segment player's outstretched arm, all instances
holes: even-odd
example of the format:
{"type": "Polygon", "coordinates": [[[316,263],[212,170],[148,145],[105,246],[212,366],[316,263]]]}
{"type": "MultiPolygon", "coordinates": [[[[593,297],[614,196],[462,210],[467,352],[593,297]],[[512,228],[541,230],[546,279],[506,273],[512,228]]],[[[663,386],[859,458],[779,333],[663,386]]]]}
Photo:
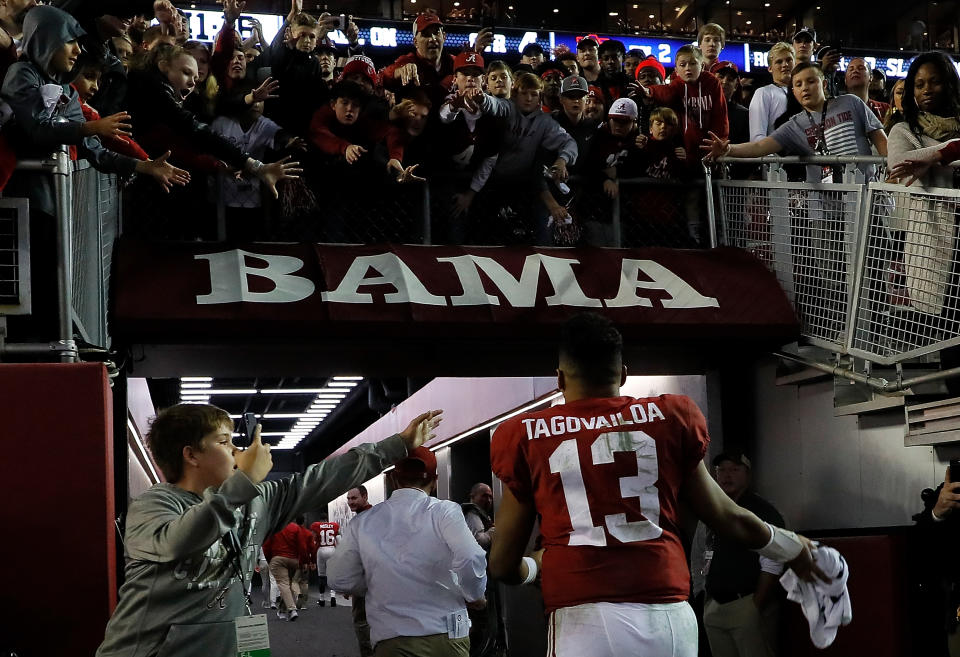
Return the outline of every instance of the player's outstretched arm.
{"type": "Polygon", "coordinates": [[[519,501],[508,488],[504,486],[501,504],[497,512],[497,525],[496,536],[492,543],[488,563],[488,567],[490,576],[507,584],[520,584],[527,578],[527,564],[523,562],[523,556],[533,528],[536,514],[533,504],[519,501]]]}
{"type": "Polygon", "coordinates": [[[766,523],[751,512],[741,507],[728,497],[709,474],[702,460],[681,488],[681,495],[702,521],[718,533],[738,541],[748,548],[759,551],[761,555],[782,563],[796,572],[801,578],[809,581],[816,577],[828,583],[830,579],[814,562],[812,554],[814,547],[809,539],[766,523]]]}
{"type": "Polygon", "coordinates": [[[756,549],[764,547],[770,539],[770,533],[766,524],[751,512],[739,506],[728,496],[723,491],[709,473],[702,460],[694,471],[683,484],[681,494],[692,508],[699,519],[716,532],[741,543],[747,548],[756,549]]]}

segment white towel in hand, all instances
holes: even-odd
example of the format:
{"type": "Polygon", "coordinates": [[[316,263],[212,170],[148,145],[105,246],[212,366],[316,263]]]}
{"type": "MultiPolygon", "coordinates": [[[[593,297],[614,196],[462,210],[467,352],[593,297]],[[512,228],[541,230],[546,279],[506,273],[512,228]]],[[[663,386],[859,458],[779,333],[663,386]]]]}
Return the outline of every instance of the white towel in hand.
{"type": "Polygon", "coordinates": [[[833,548],[821,546],[816,549],[813,554],[818,567],[833,580],[828,584],[816,579],[812,582],[803,581],[791,570],[787,570],[780,578],[781,584],[787,592],[788,599],[800,604],[803,613],[809,624],[812,643],[818,648],[822,649],[831,645],[840,626],[849,624],[852,619],[852,608],[847,586],[849,569],[843,556],[833,548]]]}

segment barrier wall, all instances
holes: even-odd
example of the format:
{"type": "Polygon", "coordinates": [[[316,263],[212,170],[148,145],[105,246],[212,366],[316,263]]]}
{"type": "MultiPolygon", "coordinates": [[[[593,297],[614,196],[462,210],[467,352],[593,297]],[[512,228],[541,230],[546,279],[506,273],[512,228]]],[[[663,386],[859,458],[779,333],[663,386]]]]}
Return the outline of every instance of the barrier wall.
{"type": "Polygon", "coordinates": [[[105,625],[116,603],[112,399],[105,368],[99,363],[81,364],[29,364],[0,366],[0,416],[3,420],[3,456],[0,460],[0,479],[3,483],[4,501],[0,508],[0,526],[6,528],[0,546],[0,561],[11,576],[0,590],[0,618],[4,618],[0,646],[10,646],[21,657],[52,657],[60,655],[92,655],[102,639],[105,625]]]}

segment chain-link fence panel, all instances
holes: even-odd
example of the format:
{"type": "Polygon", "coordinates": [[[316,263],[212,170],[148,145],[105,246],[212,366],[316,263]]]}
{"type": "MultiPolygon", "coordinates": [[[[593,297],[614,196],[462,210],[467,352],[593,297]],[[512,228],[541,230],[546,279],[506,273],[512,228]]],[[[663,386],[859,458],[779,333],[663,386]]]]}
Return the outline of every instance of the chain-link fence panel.
{"type": "Polygon", "coordinates": [[[83,162],[77,165],[71,177],[72,208],[71,225],[72,251],[72,302],[74,319],[84,339],[93,344],[108,347],[110,342],[107,321],[107,307],[109,295],[110,272],[113,244],[118,234],[120,211],[120,195],[116,176],[99,172],[83,162]]]}
{"type": "Polygon", "coordinates": [[[936,351],[960,343],[960,270],[958,266],[957,220],[960,209],[960,191],[947,189],[921,190],[895,185],[875,183],[870,185],[868,193],[869,219],[862,242],[863,264],[857,283],[857,305],[851,352],[875,362],[889,364],[936,351]]]}
{"type": "Polygon", "coordinates": [[[706,212],[706,202],[703,184],[650,179],[621,179],[619,186],[619,215],[621,230],[621,246],[626,247],[650,247],[699,248],[708,246],[705,218],[706,212]]]}
{"type": "Polygon", "coordinates": [[[773,271],[795,309],[801,324],[801,333],[809,342],[843,353],[848,347],[848,317],[856,260],[857,223],[863,200],[863,187],[856,185],[796,183],[772,183],[748,181],[719,181],[717,185],[722,224],[722,243],[751,251],[773,271]]]}

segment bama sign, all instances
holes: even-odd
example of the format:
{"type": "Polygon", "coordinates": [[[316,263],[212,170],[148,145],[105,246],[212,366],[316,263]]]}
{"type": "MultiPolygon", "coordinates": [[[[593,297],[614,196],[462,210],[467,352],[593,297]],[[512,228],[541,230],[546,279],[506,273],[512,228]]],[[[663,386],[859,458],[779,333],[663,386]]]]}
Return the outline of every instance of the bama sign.
{"type": "Polygon", "coordinates": [[[714,338],[783,335],[787,342],[797,329],[793,310],[773,276],[751,256],[738,250],[688,251],[650,248],[637,250],[419,246],[357,246],[294,244],[258,244],[241,247],[206,244],[149,245],[122,239],[116,258],[114,332],[130,340],[180,340],[203,336],[282,338],[296,336],[331,336],[383,331],[426,337],[456,328],[458,335],[517,337],[536,335],[542,324],[559,323],[575,311],[591,310],[610,315],[629,335],[714,338]]]}

